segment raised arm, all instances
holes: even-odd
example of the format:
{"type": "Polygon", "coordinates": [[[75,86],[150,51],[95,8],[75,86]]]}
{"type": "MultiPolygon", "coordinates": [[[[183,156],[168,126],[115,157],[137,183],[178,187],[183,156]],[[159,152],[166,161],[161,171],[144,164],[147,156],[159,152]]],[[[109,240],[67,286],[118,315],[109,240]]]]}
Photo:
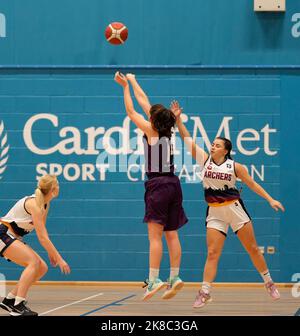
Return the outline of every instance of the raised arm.
{"type": "Polygon", "coordinates": [[[122,74],[120,72],[116,72],[115,77],[116,78],[114,78],[117,83],[123,87],[124,101],[126,112],[129,118],[134,122],[136,126],[142,130],[148,137],[151,137],[153,130],[149,121],[145,120],[143,116],[135,111],[133,103],[130,92],[130,89],[127,78],[122,74]]]}
{"type": "Polygon", "coordinates": [[[148,98],[146,94],[141,87],[137,81],[134,74],[126,74],[126,78],[128,79],[132,86],[134,93],[139,105],[141,106],[146,115],[150,118],[150,113],[151,105],[148,98]]]}
{"type": "Polygon", "coordinates": [[[184,141],[192,155],[199,165],[203,166],[205,162],[208,158],[208,154],[199,146],[193,140],[189,132],[182,121],[181,117],[182,109],[177,101],[173,101],[171,104],[170,108],[175,115],[176,117],[176,123],[181,137],[184,141]]]}
{"type": "Polygon", "coordinates": [[[235,165],[235,169],[237,176],[237,177],[241,179],[243,183],[245,183],[249,188],[260,196],[268,201],[271,207],[277,211],[280,209],[283,211],[285,210],[282,204],[278,201],[272,198],[258,183],[254,181],[248,173],[245,167],[244,167],[240,164],[236,162],[235,165]]]}

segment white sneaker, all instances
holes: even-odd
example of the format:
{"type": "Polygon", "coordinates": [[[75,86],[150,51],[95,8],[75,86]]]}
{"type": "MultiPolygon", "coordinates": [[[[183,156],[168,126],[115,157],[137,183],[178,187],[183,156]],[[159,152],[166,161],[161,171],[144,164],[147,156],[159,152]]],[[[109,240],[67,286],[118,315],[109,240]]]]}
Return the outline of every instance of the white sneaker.
{"type": "Polygon", "coordinates": [[[164,282],[163,282],[158,278],[157,278],[152,281],[148,282],[148,279],[145,283],[147,284],[147,288],[146,291],[143,296],[142,300],[144,301],[148,300],[157,292],[165,286],[164,282]]]}

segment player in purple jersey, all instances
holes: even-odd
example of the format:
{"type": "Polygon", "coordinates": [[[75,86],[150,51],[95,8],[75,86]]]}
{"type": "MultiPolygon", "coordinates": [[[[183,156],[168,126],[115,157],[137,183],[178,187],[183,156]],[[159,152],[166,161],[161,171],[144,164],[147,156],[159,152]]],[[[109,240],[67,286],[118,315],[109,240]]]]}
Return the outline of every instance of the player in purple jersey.
{"type": "Polygon", "coordinates": [[[240,194],[235,184],[237,178],[241,179],[249,188],[269,202],[270,206],[277,211],[280,209],[284,212],[284,208],[280,202],[274,199],[257,183],[250,176],[245,167],[239,163],[233,161],[230,155],[232,147],[231,141],[225,138],[218,137],[212,142],[210,153],[207,153],[193,141],[180,116],[182,110],[179,105],[175,100],[171,105],[171,109],[177,117],[176,122],[181,136],[184,140],[198,164],[203,167],[202,173],[203,183],[205,194],[205,199],[208,204],[206,220],[207,234],[207,257],[204,271],[202,288],[198,293],[194,304],[194,308],[203,307],[206,303],[211,301],[210,291],[212,282],[214,281],[217,271],[218,262],[221,255],[229,225],[237,235],[242,244],[249,255],[255,267],[261,275],[264,281],[267,291],[274,300],[279,299],[280,295],[273,282],[264,257],[259,248],[256,241],[251,219],[240,197],[240,194]]]}
{"type": "Polygon", "coordinates": [[[183,282],[179,276],[179,272],[181,260],[181,247],[177,231],[181,227],[188,222],[182,204],[182,192],[179,178],[174,174],[173,153],[171,141],[172,129],[175,124],[175,117],[173,113],[161,104],[151,105],[146,94],[137,82],[133,74],[124,75],[118,72],[115,74],[115,81],[123,87],[125,108],[128,116],[144,134],[143,138],[145,151],[145,168],[148,179],[145,183],[145,212],[144,221],[148,226],[148,235],[150,244],[149,249],[149,278],[147,282],[147,288],[142,300],[148,300],[159,290],[164,286],[164,282],[159,279],[159,272],[163,249],[162,238],[164,234],[168,246],[170,261],[170,276],[168,281],[167,288],[162,297],[165,299],[171,299],[183,286],[183,282]],[[134,90],[134,94],[139,104],[147,115],[149,120],[145,120],[143,116],[135,111],[131,96],[129,82],[134,90]]]}

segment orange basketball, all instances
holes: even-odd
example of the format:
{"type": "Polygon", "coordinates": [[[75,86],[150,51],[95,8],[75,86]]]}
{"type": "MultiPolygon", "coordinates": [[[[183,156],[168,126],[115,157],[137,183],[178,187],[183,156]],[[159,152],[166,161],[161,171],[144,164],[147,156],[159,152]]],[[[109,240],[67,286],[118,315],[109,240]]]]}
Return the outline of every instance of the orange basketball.
{"type": "Polygon", "coordinates": [[[105,36],[107,41],[112,44],[115,45],[123,44],[127,39],[128,35],[128,30],[126,26],[122,23],[118,22],[113,22],[108,25],[105,31],[105,36]]]}

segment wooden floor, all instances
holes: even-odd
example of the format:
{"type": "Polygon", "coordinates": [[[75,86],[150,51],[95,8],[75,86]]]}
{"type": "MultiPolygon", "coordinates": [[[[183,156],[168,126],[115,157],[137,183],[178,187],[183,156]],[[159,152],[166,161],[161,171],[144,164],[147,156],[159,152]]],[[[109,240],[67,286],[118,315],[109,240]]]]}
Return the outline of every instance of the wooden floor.
{"type": "MultiPolygon", "coordinates": [[[[177,296],[170,300],[162,300],[161,297],[163,290],[159,292],[150,300],[142,303],[141,298],[144,290],[141,286],[115,285],[111,286],[91,285],[34,285],[31,290],[28,299],[28,305],[32,310],[37,311],[40,315],[51,316],[66,316],[70,315],[75,316],[162,316],[217,316],[222,315],[229,316],[248,316],[252,315],[259,316],[285,316],[294,315],[300,307],[300,299],[292,297],[291,288],[279,288],[281,295],[281,299],[275,302],[271,300],[264,289],[263,285],[258,287],[243,286],[227,287],[228,286],[214,288],[212,293],[213,301],[204,307],[199,309],[191,308],[197,291],[197,286],[186,286],[179,292],[177,296]]],[[[1,309],[0,316],[4,316],[9,315],[1,309]]],[[[9,291],[12,286],[8,286],[9,291]]]]}

